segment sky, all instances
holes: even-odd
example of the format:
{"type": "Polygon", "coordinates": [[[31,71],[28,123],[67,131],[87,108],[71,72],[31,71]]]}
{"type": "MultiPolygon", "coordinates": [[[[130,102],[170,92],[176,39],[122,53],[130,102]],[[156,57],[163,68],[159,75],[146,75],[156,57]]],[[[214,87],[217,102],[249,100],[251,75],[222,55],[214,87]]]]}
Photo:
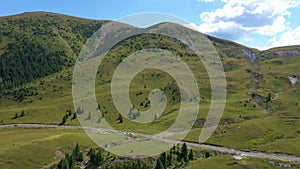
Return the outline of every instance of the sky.
{"type": "Polygon", "coordinates": [[[105,20],[115,20],[133,14],[147,12],[159,12],[173,15],[184,19],[188,21],[190,27],[204,33],[214,36],[234,41],[249,47],[257,48],[263,50],[273,47],[293,45],[300,45],[300,10],[300,0],[84,0],[25,0],[1,0],[0,11],[0,16],[4,16],[17,14],[25,12],[42,11],[58,13],[85,18],[105,20]]]}

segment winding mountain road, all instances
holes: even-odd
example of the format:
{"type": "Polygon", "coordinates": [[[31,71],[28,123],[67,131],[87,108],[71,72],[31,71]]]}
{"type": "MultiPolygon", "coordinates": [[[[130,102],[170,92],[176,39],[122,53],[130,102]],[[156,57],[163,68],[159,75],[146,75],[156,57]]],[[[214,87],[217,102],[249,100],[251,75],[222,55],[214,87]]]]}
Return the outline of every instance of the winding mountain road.
{"type": "MultiPolygon", "coordinates": [[[[224,153],[231,154],[239,154],[245,156],[255,157],[259,158],[285,161],[296,162],[300,162],[300,157],[299,157],[288,155],[272,154],[260,152],[250,151],[245,151],[230,149],[229,148],[210,145],[204,144],[200,144],[182,141],[179,141],[167,139],[156,136],[139,133],[133,132],[129,132],[137,136],[144,137],[148,139],[153,139],[172,144],[182,144],[186,142],[187,146],[199,148],[203,149],[207,149],[224,153]]],[[[91,127],[79,126],[59,125],[43,124],[42,124],[8,124],[4,125],[0,125],[0,129],[3,128],[23,128],[27,127],[40,128],[53,128],[74,129],[82,129],[94,131],[101,131],[111,133],[115,132],[124,133],[125,131],[116,130],[100,128],[91,127]]]]}

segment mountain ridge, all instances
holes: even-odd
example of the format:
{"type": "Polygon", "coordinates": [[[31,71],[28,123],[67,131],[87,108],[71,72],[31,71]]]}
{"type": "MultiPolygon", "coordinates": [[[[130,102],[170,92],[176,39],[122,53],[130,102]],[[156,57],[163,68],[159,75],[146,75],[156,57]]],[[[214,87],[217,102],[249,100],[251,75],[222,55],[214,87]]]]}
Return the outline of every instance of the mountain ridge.
{"type": "MultiPolygon", "coordinates": [[[[53,12],[41,11],[34,11],[30,12],[26,12],[15,14],[4,16],[0,16],[0,19],[5,18],[21,17],[28,16],[39,16],[49,15],[65,17],[76,19],[92,21],[101,22],[105,21],[108,22],[112,21],[113,20],[101,19],[93,19],[76,16],[65,14],[57,13],[53,12]]],[[[279,50],[283,48],[290,47],[299,47],[300,45],[289,45],[285,46],[271,47],[267,49],[263,50],[258,49],[253,47],[249,47],[245,45],[233,41],[228,39],[218,37],[205,34],[206,35],[210,38],[215,39],[226,41],[230,42],[230,43],[243,46],[248,48],[257,50],[261,52],[265,52],[270,50],[274,50],[278,49],[279,50]]],[[[162,22],[151,26],[150,27],[166,23],[168,22],[162,22]]],[[[204,34],[205,33],[199,32],[200,33],[204,34]]]]}
{"type": "MultiPolygon", "coordinates": [[[[0,87],[6,77],[14,83],[10,89],[1,87],[3,92],[0,96],[0,124],[31,123],[59,124],[65,115],[66,110],[76,111],[72,101],[72,75],[75,61],[82,47],[88,38],[107,21],[93,21],[58,17],[54,14],[39,14],[42,20],[33,19],[34,13],[19,16],[16,20],[8,18],[0,18],[0,27],[6,29],[0,29],[0,87]],[[35,75],[33,79],[20,79],[29,75],[35,75]],[[25,116],[14,118],[19,113],[25,111],[25,116]],[[58,62],[59,67],[51,67],[58,62]],[[41,59],[46,59],[42,65],[41,59]],[[25,70],[32,70],[25,74],[25,70]],[[48,70],[43,72],[44,68],[48,70]]],[[[299,83],[292,86],[288,77],[300,77],[299,70],[300,65],[298,53],[293,51],[300,50],[298,46],[284,47],[261,51],[222,39],[208,36],[218,52],[225,71],[227,84],[227,97],[225,109],[219,126],[213,136],[209,139],[208,143],[234,148],[271,151],[274,146],[278,147],[276,151],[295,154],[299,155],[299,151],[295,148],[299,139],[299,129],[297,129],[300,106],[299,83]],[[292,51],[292,52],[280,52],[276,56],[276,51],[292,51]],[[283,146],[287,141],[292,146],[283,146]],[[285,57],[289,53],[293,55],[285,57]]],[[[95,83],[96,97],[99,102],[101,111],[105,114],[105,118],[116,128],[124,128],[124,130],[137,130],[141,132],[155,133],[170,124],[175,119],[178,112],[179,91],[170,77],[159,71],[146,71],[139,74],[132,82],[131,98],[135,106],[141,110],[145,110],[151,106],[148,99],[148,95],[152,88],[162,88],[169,97],[170,103],[162,117],[152,124],[137,126],[126,119],[121,124],[117,120],[119,115],[111,103],[110,90],[111,77],[114,69],[130,53],[149,47],[163,47],[179,55],[191,68],[195,74],[201,95],[201,104],[198,116],[191,134],[185,139],[191,141],[198,141],[199,132],[206,118],[206,113],[209,109],[210,103],[210,83],[204,66],[194,54],[186,49],[181,43],[171,38],[161,35],[147,34],[132,37],[116,45],[110,52],[97,73],[97,78],[95,83]]],[[[69,120],[65,123],[72,125],[80,123],[76,120],[69,120]]]]}
{"type": "MultiPolygon", "coordinates": [[[[76,17],[63,14],[59,14],[55,13],[38,11],[39,12],[29,12],[8,16],[0,17],[0,65],[2,65],[0,69],[0,89],[8,89],[13,88],[41,77],[44,77],[73,65],[82,47],[88,38],[92,36],[104,23],[111,22],[107,20],[95,20],[76,17]],[[42,65],[33,63],[43,63],[42,65]],[[16,58],[15,62],[12,58],[16,58]],[[17,67],[22,68],[17,70],[17,67]]],[[[277,57],[299,55],[300,45],[273,48],[263,51],[245,46],[229,40],[215,37],[198,32],[206,36],[216,48],[221,57],[236,57],[240,59],[247,58],[250,63],[254,64],[260,60],[277,57]]],[[[150,29],[167,23],[160,23],[146,29],[150,29]]]]}

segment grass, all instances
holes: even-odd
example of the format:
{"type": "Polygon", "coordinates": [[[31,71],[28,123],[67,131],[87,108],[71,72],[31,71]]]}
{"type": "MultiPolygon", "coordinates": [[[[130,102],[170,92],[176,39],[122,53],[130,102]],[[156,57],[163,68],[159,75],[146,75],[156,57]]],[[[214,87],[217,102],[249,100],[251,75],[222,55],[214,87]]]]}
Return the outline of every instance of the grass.
{"type": "Polygon", "coordinates": [[[5,139],[0,140],[1,147],[0,148],[0,168],[18,168],[22,165],[22,168],[41,168],[55,162],[57,162],[64,156],[59,156],[60,153],[70,152],[77,142],[82,148],[96,147],[95,145],[86,135],[82,130],[62,129],[58,129],[24,128],[18,128],[17,130],[12,128],[13,129],[0,129],[0,137],[5,139]]]}
{"type": "MultiPolygon", "coordinates": [[[[25,85],[28,86],[33,86],[38,90],[39,95],[29,97],[22,102],[18,102],[10,100],[6,98],[0,98],[1,102],[0,111],[0,120],[3,124],[12,123],[60,123],[62,118],[66,112],[67,109],[73,107],[72,103],[71,92],[71,86],[64,74],[70,74],[69,70],[64,72],[55,74],[49,77],[45,81],[45,85],[39,85],[40,82],[38,81],[25,85]],[[17,111],[17,114],[23,110],[26,112],[24,117],[15,119],[12,119],[17,111]],[[53,90],[54,86],[61,88],[58,92],[53,90]]],[[[74,121],[69,121],[68,124],[79,124],[76,120],[74,121]]]]}
{"type": "MultiPolygon", "coordinates": [[[[277,118],[270,118],[272,117],[266,119],[254,120],[236,124],[227,125],[219,126],[212,136],[206,143],[217,145],[224,146],[235,149],[239,149],[261,151],[272,153],[281,153],[292,154],[300,157],[299,149],[295,148],[299,145],[299,134],[296,127],[285,123],[284,120],[277,118]]],[[[199,129],[195,129],[189,133],[185,140],[194,142],[198,140],[199,134],[202,131],[199,129]]]]}
{"type": "MultiPolygon", "coordinates": [[[[299,112],[300,108],[299,99],[300,84],[291,87],[287,79],[288,75],[299,75],[299,57],[273,57],[272,53],[278,50],[297,49],[299,47],[291,47],[272,49],[265,52],[265,57],[260,59],[255,65],[249,63],[242,51],[246,47],[224,40],[211,38],[220,56],[226,71],[227,89],[227,98],[224,112],[219,126],[207,143],[219,145],[237,149],[245,149],[293,154],[299,156],[299,112]],[[269,104],[274,108],[272,113],[263,113],[265,108],[250,100],[247,93],[256,92],[266,98],[269,92],[273,98],[276,93],[281,92],[278,99],[269,104]],[[255,81],[248,72],[250,71],[260,73],[265,77],[257,89],[253,89],[255,81]]],[[[182,60],[186,62],[196,77],[201,97],[201,101],[196,124],[191,132],[185,139],[189,141],[197,142],[199,134],[206,118],[210,104],[210,83],[205,68],[199,59],[190,52],[185,50],[184,46],[179,41],[162,36],[147,35],[137,36],[126,40],[114,47],[107,55],[100,66],[95,84],[97,101],[100,105],[100,108],[109,124],[116,129],[141,132],[150,134],[159,133],[170,127],[178,115],[179,103],[179,92],[178,87],[170,76],[161,71],[152,69],[140,72],[130,84],[130,98],[134,106],[141,111],[148,110],[152,103],[145,106],[150,91],[157,88],[163,89],[169,99],[166,109],[160,118],[151,123],[145,124],[138,124],[125,118],[121,124],[117,119],[119,115],[111,99],[110,83],[114,70],[124,57],[138,50],[130,46],[130,44],[140,44],[134,46],[153,48],[162,43],[173,53],[180,55],[182,60]]],[[[0,124],[25,123],[60,123],[68,108],[74,112],[72,96],[72,81],[73,66],[21,86],[11,90],[18,92],[19,89],[32,87],[39,94],[32,96],[28,96],[22,101],[17,101],[10,95],[4,95],[0,97],[0,124]],[[20,114],[23,109],[26,116],[13,119],[16,112],[20,114]]],[[[66,141],[73,143],[72,138],[87,140],[82,145],[89,145],[86,136],[81,135],[79,131],[51,130],[45,129],[41,132],[33,129],[17,129],[21,131],[29,131],[32,135],[25,136],[12,129],[0,131],[6,137],[14,134],[10,141],[1,140],[5,146],[10,148],[1,152],[11,159],[13,155],[9,150],[13,150],[25,153],[27,160],[34,165],[42,164],[42,160],[46,163],[51,162],[50,155],[41,155],[42,159],[29,159],[30,154],[30,140],[36,140],[44,138],[50,138],[39,142],[42,153],[48,151],[52,153],[61,148],[65,149],[66,141]],[[51,141],[58,140],[63,143],[62,147],[51,141]],[[13,149],[17,145],[23,149],[13,149]],[[16,142],[14,146],[10,144],[16,142]]],[[[76,45],[72,40],[77,36],[67,34],[67,40],[59,35],[59,40],[68,48],[72,57],[83,41],[83,36],[76,45]]],[[[25,160],[20,162],[3,157],[3,165],[28,165],[25,160]]],[[[79,125],[79,120],[68,120],[66,124],[73,125],[79,125]]],[[[224,157],[225,161],[230,161],[228,157],[224,157]]],[[[251,159],[249,162],[257,163],[251,159]]],[[[66,35],[66,31],[60,32],[66,35]]],[[[37,153],[38,149],[32,149],[37,153]]],[[[232,166],[244,166],[238,164],[232,166]]],[[[39,13],[39,17],[44,16],[39,13]]],[[[254,52],[258,50],[250,49],[254,52]]],[[[58,31],[54,29],[55,34],[58,31]]]]}
{"type": "MultiPolygon", "coordinates": [[[[231,62],[231,69],[226,72],[227,84],[227,97],[225,109],[219,126],[217,130],[208,141],[208,143],[242,149],[253,149],[263,151],[279,151],[285,153],[289,153],[298,155],[299,151],[292,146],[288,146],[274,150],[271,145],[275,143],[280,144],[292,136],[292,140],[298,138],[297,129],[293,126],[299,122],[291,118],[296,116],[300,106],[295,106],[297,98],[299,97],[296,93],[299,89],[299,85],[281,94],[278,101],[271,103],[274,108],[274,113],[267,115],[262,112],[263,108],[248,99],[247,94],[251,89],[254,82],[246,71],[254,68],[247,62],[241,62],[236,58],[223,57],[224,65],[231,62]]],[[[118,123],[118,113],[112,102],[110,91],[110,80],[116,66],[120,61],[118,57],[125,52],[126,43],[118,46],[107,55],[101,68],[97,74],[96,87],[96,94],[97,100],[106,119],[110,125],[117,129],[141,132],[152,134],[161,132],[168,128],[177,117],[178,109],[179,108],[178,99],[172,100],[173,92],[177,93],[178,89],[171,77],[165,73],[158,70],[145,70],[138,74],[131,83],[130,90],[130,98],[135,107],[141,110],[146,110],[151,106],[145,107],[139,103],[146,101],[149,93],[152,89],[159,88],[164,88],[168,98],[168,105],[162,117],[152,123],[144,124],[138,124],[130,121],[125,118],[122,124],[118,123]],[[141,92],[142,94],[136,95],[141,92]]],[[[49,76],[25,85],[25,87],[34,87],[39,94],[36,96],[30,96],[21,102],[16,102],[6,97],[1,97],[0,112],[0,121],[3,124],[14,123],[59,123],[68,108],[72,108],[71,84],[71,80],[73,68],[68,68],[63,71],[49,76]],[[23,110],[26,112],[24,117],[13,119],[15,112],[20,112],[23,110]]],[[[197,126],[186,139],[190,141],[197,141],[200,129],[203,125],[203,119],[205,119],[210,105],[210,88],[208,79],[203,66],[199,66],[202,62],[191,56],[183,56],[182,59],[186,61],[193,71],[198,80],[199,90],[201,97],[201,102],[198,117],[197,126]]],[[[273,64],[275,60],[279,60],[282,58],[276,58],[265,63],[260,63],[261,72],[268,75],[258,88],[259,93],[266,96],[269,92],[273,94],[289,87],[289,83],[283,78],[275,78],[275,74],[283,77],[288,75],[288,66],[284,66],[280,74],[269,69],[269,64],[273,64]],[[281,86],[275,85],[279,83],[281,86]]],[[[78,120],[72,120],[68,119],[67,124],[75,125],[79,124],[78,120]]],[[[175,48],[174,44],[170,44],[174,52],[183,52],[175,48]]],[[[294,64],[295,60],[290,61],[282,59],[287,64],[294,64]]],[[[143,39],[141,36],[131,41],[137,41],[143,39]]],[[[167,38],[164,43],[170,43],[167,38]]]]}
{"type": "Polygon", "coordinates": [[[234,160],[232,156],[230,155],[218,155],[220,156],[215,156],[207,158],[197,160],[190,162],[189,167],[189,169],[205,169],[209,168],[220,169],[254,169],[261,168],[270,169],[279,168],[271,164],[269,160],[247,157],[241,160],[234,160]]]}

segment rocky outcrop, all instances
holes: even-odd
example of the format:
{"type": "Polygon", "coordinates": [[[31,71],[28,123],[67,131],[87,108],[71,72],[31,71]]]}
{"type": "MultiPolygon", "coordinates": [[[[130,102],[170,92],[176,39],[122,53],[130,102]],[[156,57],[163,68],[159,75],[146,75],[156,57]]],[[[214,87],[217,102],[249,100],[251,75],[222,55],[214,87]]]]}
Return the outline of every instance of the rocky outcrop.
{"type": "Polygon", "coordinates": [[[248,94],[249,98],[253,101],[260,106],[264,108],[263,112],[265,112],[267,114],[271,113],[272,111],[273,113],[273,109],[272,107],[269,103],[268,99],[258,94],[254,93],[249,94],[248,92],[248,94]]]}
{"type": "MultiPolygon", "coordinates": [[[[293,57],[300,56],[300,49],[289,49],[290,50],[286,49],[287,50],[277,48],[273,48],[271,49],[257,53],[257,57],[255,58],[261,58],[266,57],[270,58],[277,57],[293,57]]],[[[300,48],[300,46],[298,47],[299,48],[300,48]]]]}
{"type": "Polygon", "coordinates": [[[243,49],[243,52],[247,57],[251,63],[255,63],[257,59],[256,55],[254,55],[256,54],[251,51],[247,49],[243,49]]]}
{"type": "Polygon", "coordinates": [[[276,51],[275,54],[282,57],[287,57],[300,55],[300,54],[299,50],[279,50],[281,51],[276,51]]]}
{"type": "Polygon", "coordinates": [[[296,85],[300,80],[300,77],[298,76],[288,76],[288,78],[292,86],[296,85]]]}
{"type": "Polygon", "coordinates": [[[248,95],[252,101],[253,101],[259,105],[262,106],[264,105],[264,97],[258,94],[254,93],[250,94],[248,94],[248,95]]]}
{"type": "Polygon", "coordinates": [[[261,74],[255,71],[249,69],[248,71],[247,69],[247,72],[255,82],[254,87],[255,91],[259,86],[260,84],[264,79],[264,78],[263,74],[261,74]]]}
{"type": "Polygon", "coordinates": [[[273,112],[273,109],[269,104],[266,109],[266,112],[269,113],[273,112]]]}

